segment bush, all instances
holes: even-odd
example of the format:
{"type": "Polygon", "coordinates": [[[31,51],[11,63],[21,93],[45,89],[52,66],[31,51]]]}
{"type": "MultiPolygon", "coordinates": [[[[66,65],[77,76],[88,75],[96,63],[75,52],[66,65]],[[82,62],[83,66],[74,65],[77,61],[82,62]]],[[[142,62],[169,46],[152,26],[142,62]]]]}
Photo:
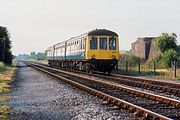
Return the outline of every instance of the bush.
{"type": "Polygon", "coordinates": [[[159,48],[162,53],[163,53],[168,50],[171,49],[176,50],[177,46],[176,42],[177,40],[176,41],[177,35],[174,33],[170,34],[166,33],[162,33],[157,39],[156,37],[156,44],[158,48],[159,48]]]}
{"type": "Polygon", "coordinates": [[[145,59],[141,59],[133,54],[131,53],[125,53],[120,55],[119,61],[125,63],[125,61],[128,61],[129,66],[133,66],[132,67],[139,63],[139,59],[140,59],[142,64],[143,63],[145,62],[145,59]]]}
{"type": "Polygon", "coordinates": [[[177,55],[176,51],[172,49],[165,51],[163,55],[162,56],[163,62],[165,66],[169,68],[172,67],[174,61],[176,61],[178,56],[177,55]]]}

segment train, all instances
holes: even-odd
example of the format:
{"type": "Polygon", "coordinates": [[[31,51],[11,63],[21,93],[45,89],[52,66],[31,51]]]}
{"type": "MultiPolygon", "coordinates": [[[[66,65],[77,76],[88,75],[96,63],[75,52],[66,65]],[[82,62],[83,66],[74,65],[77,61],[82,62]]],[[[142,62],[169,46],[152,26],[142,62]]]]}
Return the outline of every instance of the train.
{"type": "Polygon", "coordinates": [[[114,70],[118,62],[118,59],[120,55],[119,50],[119,38],[118,34],[112,31],[104,29],[96,29],[91,31],[90,31],[75,37],[73,37],[64,41],[51,46],[46,50],[47,53],[48,63],[50,66],[58,68],[63,68],[75,70],[79,70],[86,71],[91,73],[95,71],[99,71],[110,74],[112,70],[114,70]]]}

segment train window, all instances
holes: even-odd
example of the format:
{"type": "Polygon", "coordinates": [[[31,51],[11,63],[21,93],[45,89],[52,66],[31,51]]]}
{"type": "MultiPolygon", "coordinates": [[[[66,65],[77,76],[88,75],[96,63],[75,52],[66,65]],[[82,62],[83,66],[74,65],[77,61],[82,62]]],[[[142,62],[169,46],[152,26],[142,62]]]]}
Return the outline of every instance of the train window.
{"type": "Polygon", "coordinates": [[[103,37],[101,38],[100,39],[100,49],[105,50],[107,49],[107,38],[103,37]]]}
{"type": "Polygon", "coordinates": [[[116,50],[116,38],[109,38],[109,49],[112,50],[116,50]]]}
{"type": "Polygon", "coordinates": [[[82,40],[81,38],[80,45],[80,49],[83,49],[82,44],[82,40]]]}
{"type": "Polygon", "coordinates": [[[83,49],[85,49],[86,45],[86,38],[84,38],[83,41],[83,49]]]}
{"type": "Polygon", "coordinates": [[[97,39],[98,38],[94,37],[90,40],[90,49],[92,49],[96,50],[97,48],[97,39]]]}

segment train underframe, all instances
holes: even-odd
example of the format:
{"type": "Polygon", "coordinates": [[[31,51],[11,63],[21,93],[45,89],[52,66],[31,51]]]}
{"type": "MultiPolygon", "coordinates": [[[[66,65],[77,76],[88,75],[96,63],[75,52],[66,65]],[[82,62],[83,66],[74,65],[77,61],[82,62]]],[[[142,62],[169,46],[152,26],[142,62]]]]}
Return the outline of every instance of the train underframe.
{"type": "Polygon", "coordinates": [[[118,62],[118,60],[117,59],[107,60],[101,60],[91,59],[89,60],[49,60],[49,65],[56,68],[64,68],[73,70],[77,70],[84,71],[92,73],[92,72],[97,71],[104,72],[105,75],[107,71],[108,74],[110,74],[112,70],[114,70],[118,62]]]}

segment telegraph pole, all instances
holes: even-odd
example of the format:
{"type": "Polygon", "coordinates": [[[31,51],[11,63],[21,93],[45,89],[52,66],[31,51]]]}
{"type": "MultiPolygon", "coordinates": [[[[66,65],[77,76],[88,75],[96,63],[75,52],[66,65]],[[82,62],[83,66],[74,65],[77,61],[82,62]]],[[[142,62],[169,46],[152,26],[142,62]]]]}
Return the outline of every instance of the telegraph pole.
{"type": "Polygon", "coordinates": [[[5,48],[6,38],[4,37],[2,38],[3,44],[3,62],[5,62],[5,48]]]}
{"type": "Polygon", "coordinates": [[[0,38],[2,41],[2,61],[5,62],[5,46],[6,38],[4,37],[2,38],[0,38]]]}

